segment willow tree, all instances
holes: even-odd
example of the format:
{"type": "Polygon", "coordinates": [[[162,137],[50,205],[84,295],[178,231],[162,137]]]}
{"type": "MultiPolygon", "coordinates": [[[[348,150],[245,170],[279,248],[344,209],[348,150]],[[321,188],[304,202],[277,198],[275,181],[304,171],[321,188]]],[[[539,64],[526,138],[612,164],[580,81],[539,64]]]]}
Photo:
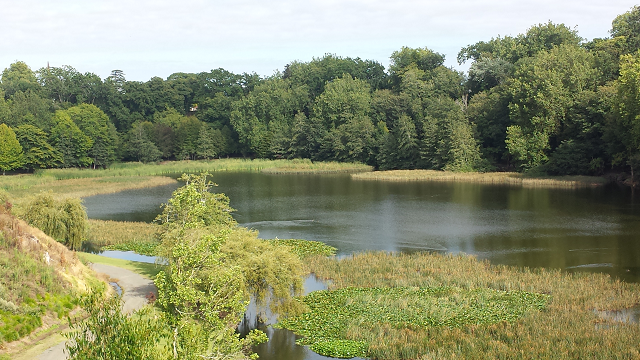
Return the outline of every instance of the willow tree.
{"type": "MultiPolygon", "coordinates": [[[[256,330],[241,340],[235,330],[245,310],[251,293],[263,298],[268,289],[272,289],[279,305],[287,305],[295,302],[292,296],[302,292],[301,264],[297,257],[279,248],[267,245],[266,241],[257,239],[256,233],[240,228],[232,217],[228,196],[209,192],[216,185],[206,180],[208,174],[198,175],[185,175],[180,179],[187,183],[175,191],[157,219],[163,226],[162,239],[159,254],[167,260],[168,266],[157,275],[155,282],[158,289],[158,305],[166,315],[172,336],[169,342],[174,358],[191,359],[250,356],[250,344],[266,340],[266,334],[256,330]]],[[[291,306],[280,307],[290,310],[291,306]]]]}

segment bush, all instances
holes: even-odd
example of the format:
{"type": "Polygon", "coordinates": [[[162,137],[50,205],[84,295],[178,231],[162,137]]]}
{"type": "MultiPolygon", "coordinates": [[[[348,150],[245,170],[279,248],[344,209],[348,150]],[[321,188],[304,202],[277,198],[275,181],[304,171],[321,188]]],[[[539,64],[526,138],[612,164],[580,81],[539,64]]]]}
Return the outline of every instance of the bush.
{"type": "Polygon", "coordinates": [[[86,237],[87,223],[87,217],[85,208],[81,205],[81,200],[76,198],[71,198],[60,201],[55,200],[50,193],[41,193],[33,198],[28,204],[23,218],[32,225],[38,228],[56,240],[63,243],[73,250],[77,250],[81,248],[83,242],[86,237]]]}

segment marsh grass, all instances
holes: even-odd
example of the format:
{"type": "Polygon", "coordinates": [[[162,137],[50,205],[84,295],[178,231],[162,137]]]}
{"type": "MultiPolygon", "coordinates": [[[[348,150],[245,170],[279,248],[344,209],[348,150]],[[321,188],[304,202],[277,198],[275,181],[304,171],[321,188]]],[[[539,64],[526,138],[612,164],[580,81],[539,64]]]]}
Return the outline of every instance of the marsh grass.
{"type": "Polygon", "coordinates": [[[197,161],[169,161],[156,164],[128,163],[122,163],[114,164],[107,169],[90,170],[84,169],[49,169],[38,172],[37,176],[52,177],[58,180],[97,177],[149,176],[159,176],[171,174],[211,172],[225,171],[230,172],[258,172],[262,171],[269,172],[321,172],[341,172],[368,171],[372,168],[366,165],[355,163],[323,162],[312,162],[308,160],[298,160],[236,159],[217,159],[207,161],[203,160],[197,161]]]}
{"type": "Polygon", "coordinates": [[[383,288],[344,288],[332,291],[315,291],[304,297],[304,301],[311,311],[300,316],[286,319],[279,325],[305,337],[298,342],[303,345],[310,345],[311,349],[323,355],[341,357],[367,356],[367,350],[370,345],[366,340],[359,337],[349,340],[348,332],[354,332],[352,324],[357,324],[357,328],[372,329],[382,325],[395,330],[419,330],[434,327],[459,327],[467,325],[483,325],[501,322],[513,322],[529,312],[544,309],[550,296],[517,291],[506,292],[490,289],[481,289],[467,290],[455,287],[420,288],[387,287],[383,288]]]}
{"type": "Polygon", "coordinates": [[[320,255],[323,256],[331,256],[336,254],[337,248],[330,246],[318,241],[314,241],[297,239],[272,239],[268,242],[277,246],[284,246],[291,252],[295,254],[302,259],[312,256],[320,255]]]}
{"type": "Polygon", "coordinates": [[[280,174],[297,174],[320,173],[324,173],[328,174],[335,173],[350,173],[369,172],[373,170],[372,166],[359,163],[324,162],[313,162],[307,159],[296,159],[294,160],[289,160],[286,162],[273,167],[266,168],[262,170],[263,173],[280,174]]]}
{"type": "MultiPolygon", "coordinates": [[[[621,282],[602,274],[570,274],[555,270],[517,268],[490,264],[465,255],[362,253],[341,260],[319,256],[307,258],[304,263],[308,272],[312,272],[321,280],[330,280],[329,290],[351,289],[429,289],[444,288],[455,289],[460,295],[459,300],[448,300],[442,303],[440,318],[456,318],[456,301],[472,307],[486,302],[487,294],[527,294],[548,299],[543,310],[521,312],[517,320],[508,318],[494,323],[469,323],[459,326],[397,326],[392,317],[403,309],[416,306],[427,300],[420,295],[405,302],[400,296],[397,300],[362,296],[362,293],[347,295],[343,302],[360,306],[376,306],[381,309],[371,322],[350,321],[339,333],[340,340],[364,343],[368,344],[366,355],[375,359],[474,359],[497,358],[505,359],[640,358],[640,330],[638,324],[616,322],[598,317],[592,310],[613,310],[629,308],[640,303],[640,285],[621,282]],[[475,299],[466,295],[475,293],[486,294],[475,299]]],[[[507,306],[508,314],[517,314],[511,306],[507,306]]],[[[330,314],[326,309],[323,316],[330,314]]]]}
{"type": "MultiPolygon", "coordinates": [[[[45,176],[46,182],[35,183],[25,180],[29,186],[17,186],[7,189],[13,200],[18,206],[24,203],[30,197],[42,192],[51,192],[56,199],[73,198],[80,198],[99,194],[116,193],[124,190],[144,188],[166,185],[176,183],[176,180],[168,177],[156,176],[133,176],[101,178],[84,178],[61,180],[57,180],[50,176],[45,176]]],[[[0,184],[3,184],[2,179],[0,177],[0,184]]]]}
{"type": "Polygon", "coordinates": [[[129,222],[105,220],[89,219],[88,241],[94,245],[99,247],[110,246],[114,247],[126,244],[138,244],[159,243],[157,236],[161,228],[159,224],[139,222],[129,222]]]}
{"type": "Polygon", "coordinates": [[[461,172],[453,172],[430,170],[390,170],[365,173],[351,174],[352,178],[356,180],[371,180],[405,182],[422,181],[459,182],[490,184],[519,186],[533,188],[575,188],[600,186],[605,184],[606,180],[601,177],[579,176],[563,176],[551,177],[553,176],[540,177],[528,176],[527,174],[508,172],[493,172],[485,173],[469,172],[465,173],[461,172]]]}

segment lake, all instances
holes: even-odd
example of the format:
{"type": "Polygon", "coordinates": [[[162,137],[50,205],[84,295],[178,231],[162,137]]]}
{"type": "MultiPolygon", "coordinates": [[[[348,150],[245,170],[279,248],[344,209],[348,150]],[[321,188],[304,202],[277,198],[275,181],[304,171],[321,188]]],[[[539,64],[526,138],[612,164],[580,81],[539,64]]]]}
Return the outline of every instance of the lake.
{"type": "MultiPolygon", "coordinates": [[[[353,180],[347,175],[273,175],[257,173],[214,173],[212,180],[220,185],[214,190],[230,196],[236,219],[241,225],[258,230],[261,238],[293,238],[322,241],[337,248],[340,256],[370,250],[402,252],[424,251],[471,254],[495,264],[553,268],[569,271],[603,272],[629,282],[640,282],[640,198],[631,189],[614,186],[580,189],[538,189],[480,184],[423,182],[403,183],[353,180]]],[[[132,221],[152,221],[178,184],[90,197],[83,200],[90,218],[132,221]]],[[[296,339],[291,333],[271,331],[269,343],[258,349],[261,359],[306,360],[324,358],[292,343],[296,339]]]]}

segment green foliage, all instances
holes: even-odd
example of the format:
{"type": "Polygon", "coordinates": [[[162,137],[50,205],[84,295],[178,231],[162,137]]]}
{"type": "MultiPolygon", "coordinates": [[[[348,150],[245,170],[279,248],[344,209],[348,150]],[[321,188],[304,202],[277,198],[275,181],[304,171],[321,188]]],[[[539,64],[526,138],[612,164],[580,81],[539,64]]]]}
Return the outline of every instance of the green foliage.
{"type": "Polygon", "coordinates": [[[638,165],[636,159],[640,153],[640,102],[640,49],[635,55],[625,55],[621,57],[620,66],[620,76],[614,84],[615,94],[612,100],[612,111],[608,126],[605,133],[610,143],[609,151],[612,155],[614,164],[629,165],[632,172],[638,165]]]}
{"type": "Polygon", "coordinates": [[[16,137],[16,133],[4,123],[0,125],[0,170],[2,170],[4,175],[5,171],[18,168],[24,163],[24,156],[22,147],[16,137]]]}
{"type": "Polygon", "coordinates": [[[159,160],[162,153],[154,143],[150,141],[146,129],[145,131],[144,123],[135,123],[128,134],[128,141],[126,145],[128,156],[132,159],[144,163],[153,162],[159,160]]]}
{"type": "MultiPolygon", "coordinates": [[[[246,245],[259,241],[254,234],[239,229],[230,214],[229,199],[222,194],[213,194],[208,191],[214,185],[206,180],[208,173],[200,175],[185,175],[181,178],[187,183],[175,192],[157,219],[163,224],[162,243],[158,252],[168,263],[167,267],[156,276],[155,283],[158,289],[158,298],[156,303],[165,314],[172,333],[170,342],[175,358],[196,359],[202,356],[230,356],[242,357],[250,353],[250,345],[258,341],[264,341],[265,337],[256,332],[242,341],[234,330],[248,303],[248,288],[254,288],[254,283],[246,275],[250,274],[247,264],[265,263],[262,259],[256,259],[260,253],[242,250],[246,245]],[[221,249],[231,243],[230,249],[224,253],[221,249]]],[[[288,270],[278,274],[287,279],[288,270]]],[[[269,257],[269,263],[280,264],[269,257]]],[[[266,277],[259,280],[263,282],[272,280],[266,277]]],[[[276,297],[278,287],[273,281],[276,297]]],[[[253,268],[255,274],[261,274],[253,268]]],[[[265,287],[272,285],[268,282],[265,287]]]]}
{"type": "Polygon", "coordinates": [[[36,76],[26,63],[18,61],[13,63],[3,71],[0,81],[0,86],[5,93],[5,96],[10,97],[17,92],[36,91],[39,89],[39,85],[36,76]]]}
{"type": "Polygon", "coordinates": [[[636,5],[629,11],[616,17],[612,23],[612,28],[610,31],[612,37],[617,38],[621,38],[623,45],[625,54],[632,54],[640,50],[640,7],[636,5]]]}
{"type": "Polygon", "coordinates": [[[48,143],[48,135],[42,130],[32,125],[25,124],[20,126],[15,129],[16,136],[22,147],[24,152],[24,167],[31,170],[49,168],[55,167],[62,162],[61,154],[48,143]]]}
{"type": "Polygon", "coordinates": [[[320,255],[321,256],[332,256],[336,254],[337,248],[328,245],[322,242],[296,239],[273,239],[268,241],[277,246],[285,246],[293,253],[302,259],[307,257],[320,255]]]}
{"type": "Polygon", "coordinates": [[[106,246],[102,247],[102,250],[113,250],[128,251],[132,251],[138,254],[150,256],[156,256],[159,243],[155,242],[123,242],[125,243],[120,243],[106,246]]]}
{"type": "Polygon", "coordinates": [[[223,194],[212,193],[208,190],[217,185],[206,180],[207,176],[211,176],[207,171],[202,174],[198,175],[184,174],[179,180],[183,181],[187,184],[174,192],[166,205],[164,206],[163,211],[155,220],[164,225],[167,231],[192,229],[202,227],[212,226],[231,227],[237,224],[230,214],[233,210],[229,205],[229,198],[223,194]]]}
{"type": "Polygon", "coordinates": [[[116,160],[116,148],[118,144],[118,136],[114,126],[104,112],[94,105],[86,104],[83,104],[69,108],[65,111],[82,132],[92,140],[92,145],[88,152],[88,156],[92,159],[93,166],[105,167],[116,160]]]}
{"type": "Polygon", "coordinates": [[[302,299],[311,311],[300,316],[285,319],[278,324],[303,336],[299,343],[310,346],[315,351],[326,356],[344,357],[367,356],[369,344],[365,341],[366,335],[358,333],[371,331],[386,326],[396,329],[425,329],[431,327],[459,327],[473,325],[486,325],[501,322],[513,322],[532,311],[545,309],[550,296],[517,291],[506,292],[489,289],[466,290],[454,287],[408,288],[347,288],[331,291],[314,291],[302,299]],[[359,331],[353,331],[354,325],[359,331]]]}
{"type": "Polygon", "coordinates": [[[159,342],[168,336],[162,334],[166,330],[157,314],[153,314],[150,309],[144,309],[132,316],[122,313],[121,308],[121,297],[110,297],[105,299],[101,293],[94,291],[82,298],[82,306],[88,315],[86,319],[81,318],[69,319],[71,330],[66,336],[71,340],[67,342],[67,349],[70,359],[81,360],[104,360],[111,359],[115,360],[138,359],[170,359],[168,351],[159,346],[159,342]]]}
{"type": "Polygon", "coordinates": [[[56,125],[51,130],[50,140],[55,150],[61,154],[63,167],[81,167],[90,165],[93,161],[89,156],[89,152],[93,144],[93,140],[82,132],[65,111],[57,110],[53,119],[56,125]]]}
{"type": "Polygon", "coordinates": [[[565,128],[579,127],[579,133],[587,132],[595,125],[572,114],[581,107],[580,98],[581,92],[596,91],[598,70],[594,68],[593,56],[585,50],[574,46],[562,45],[548,51],[543,51],[521,63],[509,88],[512,98],[510,105],[510,117],[516,123],[508,128],[506,143],[510,153],[516,158],[523,169],[529,169],[542,164],[547,158],[549,150],[553,150],[551,140],[558,135],[557,143],[563,140],[561,131],[565,128]]]}
{"type": "Polygon", "coordinates": [[[61,201],[54,200],[53,196],[49,193],[41,193],[33,198],[27,205],[23,218],[32,225],[40,229],[48,235],[57,240],[63,243],[73,250],[79,250],[83,242],[86,238],[87,224],[87,217],[85,208],[81,205],[81,200],[76,198],[68,198],[61,201]]]}

